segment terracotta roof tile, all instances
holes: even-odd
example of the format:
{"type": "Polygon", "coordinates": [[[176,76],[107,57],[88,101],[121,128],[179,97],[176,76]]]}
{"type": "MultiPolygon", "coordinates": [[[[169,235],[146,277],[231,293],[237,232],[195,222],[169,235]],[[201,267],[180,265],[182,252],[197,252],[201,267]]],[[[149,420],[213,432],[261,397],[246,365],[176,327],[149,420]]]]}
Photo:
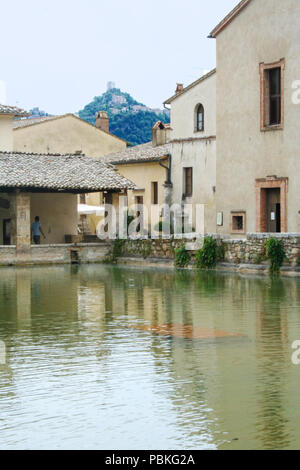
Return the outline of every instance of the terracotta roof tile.
{"type": "Polygon", "coordinates": [[[0,188],[4,189],[27,189],[75,192],[92,192],[108,190],[136,189],[136,185],[116,172],[113,166],[106,163],[101,159],[92,158],[84,155],[37,154],[31,153],[9,152],[0,152],[0,188]]]}
{"type": "Polygon", "coordinates": [[[151,162],[155,162],[167,157],[171,149],[171,145],[167,144],[161,146],[153,147],[152,142],[148,142],[148,143],[132,147],[120,152],[115,153],[107,155],[102,158],[105,161],[114,164],[142,163],[151,162]]]}
{"type": "Polygon", "coordinates": [[[9,106],[0,104],[0,114],[18,116],[23,117],[31,115],[28,112],[20,108],[13,106],[9,106]]]}

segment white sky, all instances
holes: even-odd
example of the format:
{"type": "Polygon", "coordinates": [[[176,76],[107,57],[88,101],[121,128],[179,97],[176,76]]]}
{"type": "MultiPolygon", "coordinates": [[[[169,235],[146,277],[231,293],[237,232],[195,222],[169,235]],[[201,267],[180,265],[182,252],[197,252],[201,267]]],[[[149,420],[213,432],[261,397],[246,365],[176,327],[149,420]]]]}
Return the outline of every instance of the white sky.
{"type": "MultiPolygon", "coordinates": [[[[4,81],[6,88],[6,104],[18,105],[27,109],[37,106],[50,113],[59,114],[78,111],[94,97],[105,92],[107,81],[114,81],[117,87],[129,93],[136,99],[152,107],[162,107],[162,102],[174,93],[176,82],[182,82],[187,85],[215,66],[215,40],[206,38],[210,31],[238,2],[237,0],[52,0],[1,0],[0,83],[4,81]]],[[[4,88],[2,83],[0,96],[3,100],[4,88]]]]}

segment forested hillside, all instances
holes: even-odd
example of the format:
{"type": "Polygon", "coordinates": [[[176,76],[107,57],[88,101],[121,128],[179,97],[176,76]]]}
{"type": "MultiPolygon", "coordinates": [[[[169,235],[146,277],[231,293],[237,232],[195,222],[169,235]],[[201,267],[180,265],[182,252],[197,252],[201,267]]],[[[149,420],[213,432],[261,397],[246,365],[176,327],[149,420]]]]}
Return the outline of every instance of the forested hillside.
{"type": "Polygon", "coordinates": [[[166,110],[152,109],[136,101],[127,93],[122,92],[120,89],[114,88],[104,93],[103,95],[95,97],[93,101],[85,106],[83,110],[79,111],[79,117],[95,125],[97,112],[103,110],[108,113],[110,121],[110,132],[127,141],[134,145],[145,143],[152,139],[152,127],[159,119],[165,123],[169,122],[169,112],[166,110]]]}

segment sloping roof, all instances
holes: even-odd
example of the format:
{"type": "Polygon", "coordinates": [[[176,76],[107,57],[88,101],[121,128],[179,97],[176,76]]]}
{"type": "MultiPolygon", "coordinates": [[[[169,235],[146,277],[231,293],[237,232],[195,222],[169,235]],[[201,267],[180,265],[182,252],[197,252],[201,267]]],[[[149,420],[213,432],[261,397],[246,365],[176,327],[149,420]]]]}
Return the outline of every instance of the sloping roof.
{"type": "Polygon", "coordinates": [[[231,23],[231,21],[252,1],[250,0],[242,0],[217,26],[213,29],[209,36],[209,38],[216,38],[216,37],[227,25],[231,23]]]}
{"type": "Polygon", "coordinates": [[[180,92],[175,94],[170,98],[164,102],[164,105],[171,104],[172,100],[173,101],[180,96],[181,96],[188,91],[202,82],[210,77],[216,73],[216,69],[214,69],[212,70],[195,81],[186,87],[180,92]]]}
{"type": "Polygon", "coordinates": [[[23,117],[31,115],[28,112],[20,108],[13,106],[9,106],[0,104],[0,114],[18,116],[23,117]]]}
{"type": "Polygon", "coordinates": [[[101,159],[112,164],[144,163],[160,161],[168,156],[172,147],[168,144],[160,146],[154,147],[153,148],[152,141],[145,144],[143,144],[129,148],[123,151],[107,155],[101,159]]]}
{"type": "Polygon", "coordinates": [[[31,125],[39,123],[56,118],[58,116],[42,116],[38,117],[30,117],[27,119],[17,119],[13,121],[13,129],[21,128],[30,126],[31,125]]]}
{"type": "Polygon", "coordinates": [[[135,184],[118,174],[113,166],[105,163],[100,159],[93,158],[82,155],[37,154],[30,153],[10,152],[0,152],[0,188],[10,189],[63,191],[79,193],[109,190],[136,189],[135,184]]]}
{"type": "Polygon", "coordinates": [[[41,125],[49,121],[52,121],[62,119],[68,117],[72,117],[88,125],[101,132],[103,132],[119,140],[128,144],[125,140],[120,138],[113,134],[86,121],[71,113],[67,113],[67,114],[56,116],[46,116],[38,118],[32,118],[21,120],[15,120],[13,124],[13,127],[15,131],[26,128],[31,126],[40,125],[41,125]]]}

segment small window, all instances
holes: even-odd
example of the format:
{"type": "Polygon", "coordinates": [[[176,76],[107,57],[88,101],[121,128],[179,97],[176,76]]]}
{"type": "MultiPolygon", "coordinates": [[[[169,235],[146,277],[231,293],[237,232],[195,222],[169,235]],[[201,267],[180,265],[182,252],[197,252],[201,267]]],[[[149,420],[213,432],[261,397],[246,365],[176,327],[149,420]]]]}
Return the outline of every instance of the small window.
{"type": "Polygon", "coordinates": [[[195,131],[198,132],[204,131],[204,108],[202,104],[198,104],[196,108],[196,120],[195,131]]]}
{"type": "Polygon", "coordinates": [[[270,69],[268,72],[268,77],[267,77],[269,92],[269,121],[270,125],[277,125],[281,124],[281,70],[278,66],[278,68],[270,69]]]}
{"type": "Polygon", "coordinates": [[[153,206],[158,204],[158,182],[153,182],[151,184],[151,188],[152,195],[151,197],[153,206]]]}
{"type": "Polygon", "coordinates": [[[86,204],[86,195],[84,194],[80,194],[80,204],[86,204]]]}
{"type": "Polygon", "coordinates": [[[187,197],[191,197],[193,193],[193,168],[184,168],[184,196],[187,197]]]}
{"type": "Polygon", "coordinates": [[[283,106],[284,102],[283,98],[283,78],[284,60],[282,60],[278,63],[268,65],[260,64],[261,76],[261,130],[265,130],[277,128],[282,129],[283,125],[283,106]]]}
{"type": "Polygon", "coordinates": [[[232,212],[231,215],[231,230],[233,234],[236,233],[240,233],[244,234],[246,231],[246,212],[232,212]]]}

